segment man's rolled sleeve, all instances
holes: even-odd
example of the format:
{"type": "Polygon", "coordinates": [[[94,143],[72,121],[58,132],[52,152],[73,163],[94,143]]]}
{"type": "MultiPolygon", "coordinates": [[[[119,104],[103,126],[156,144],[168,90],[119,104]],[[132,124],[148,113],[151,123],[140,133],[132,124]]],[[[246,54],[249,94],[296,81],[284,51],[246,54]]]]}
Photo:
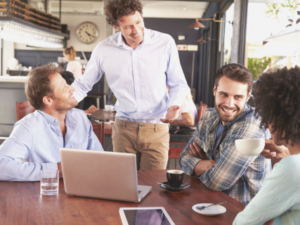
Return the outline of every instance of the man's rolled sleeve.
{"type": "Polygon", "coordinates": [[[100,57],[98,52],[100,51],[100,45],[98,44],[94,50],[88,63],[85,71],[84,75],[74,81],[72,85],[74,87],[75,91],[73,94],[77,102],[80,102],[86,95],[86,93],[92,89],[93,85],[99,81],[103,74],[103,72],[100,67],[100,57]]]}

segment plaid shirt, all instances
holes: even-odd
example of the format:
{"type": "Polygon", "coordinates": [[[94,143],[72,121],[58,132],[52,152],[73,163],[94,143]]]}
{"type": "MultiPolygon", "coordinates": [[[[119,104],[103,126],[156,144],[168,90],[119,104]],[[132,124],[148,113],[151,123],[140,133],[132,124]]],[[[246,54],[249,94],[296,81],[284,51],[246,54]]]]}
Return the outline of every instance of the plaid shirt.
{"type": "MultiPolygon", "coordinates": [[[[232,197],[244,204],[247,205],[254,196],[255,196],[262,186],[264,179],[268,176],[271,171],[271,159],[266,159],[262,156],[247,157],[240,154],[235,147],[235,140],[240,139],[247,139],[262,138],[269,139],[271,136],[268,130],[259,129],[260,120],[256,119],[254,113],[254,109],[246,104],[245,109],[235,120],[226,124],[221,135],[221,138],[215,153],[216,164],[199,177],[203,184],[209,188],[216,191],[222,191],[232,197]]],[[[201,159],[189,154],[190,144],[195,141],[206,154],[210,161],[212,158],[212,153],[216,143],[216,134],[220,120],[217,110],[214,108],[205,112],[197,126],[197,129],[181,154],[179,162],[182,170],[189,175],[194,175],[194,168],[201,159]]]]}

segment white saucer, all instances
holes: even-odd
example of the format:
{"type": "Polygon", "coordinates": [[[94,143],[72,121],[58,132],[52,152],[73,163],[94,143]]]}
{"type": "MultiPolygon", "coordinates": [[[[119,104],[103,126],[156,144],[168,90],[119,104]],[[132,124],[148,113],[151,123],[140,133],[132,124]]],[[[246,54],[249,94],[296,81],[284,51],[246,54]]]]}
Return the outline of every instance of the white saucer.
{"type": "Polygon", "coordinates": [[[206,208],[202,210],[198,210],[196,207],[208,206],[209,205],[214,204],[212,203],[200,203],[202,204],[197,204],[192,207],[192,208],[195,212],[200,214],[203,215],[210,216],[214,216],[222,214],[226,212],[226,208],[220,205],[217,205],[206,208]]]}
{"type": "Polygon", "coordinates": [[[115,112],[117,110],[109,110],[103,109],[103,111],[108,112],[115,112]]]}

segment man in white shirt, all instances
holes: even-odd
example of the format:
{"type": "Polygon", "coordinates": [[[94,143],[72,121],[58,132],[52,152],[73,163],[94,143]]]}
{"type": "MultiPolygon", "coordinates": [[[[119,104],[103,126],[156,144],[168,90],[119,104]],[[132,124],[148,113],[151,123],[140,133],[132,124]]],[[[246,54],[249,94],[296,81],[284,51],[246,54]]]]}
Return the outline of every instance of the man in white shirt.
{"type": "Polygon", "coordinates": [[[112,135],[114,152],[125,152],[137,154],[137,167],[142,170],[165,169],[168,160],[169,138],[169,125],[165,123],[171,123],[177,118],[179,109],[188,91],[188,87],[181,67],[175,42],[170,35],[165,34],[145,28],[142,16],[142,10],[143,6],[139,0],[114,0],[109,2],[106,8],[106,20],[118,32],[98,44],[94,50],[90,60],[85,71],[85,75],[76,80],[73,85],[75,89],[74,95],[77,101],[80,101],[92,87],[101,77],[105,73],[109,85],[117,99],[115,106],[117,113],[112,135]],[[170,95],[168,95],[167,89],[168,84],[170,87],[170,95]]]}
{"type": "Polygon", "coordinates": [[[36,111],[26,116],[15,124],[14,128],[8,139],[0,146],[0,180],[13,181],[35,181],[40,180],[40,171],[46,169],[58,169],[60,172],[60,177],[62,177],[59,149],[64,148],[95,150],[104,151],[98,139],[94,133],[90,122],[83,111],[73,108],[78,104],[73,96],[74,88],[66,83],[65,79],[59,74],[61,70],[51,65],[46,65],[32,70],[29,75],[30,76],[26,88],[26,94],[29,101],[36,111]]]}

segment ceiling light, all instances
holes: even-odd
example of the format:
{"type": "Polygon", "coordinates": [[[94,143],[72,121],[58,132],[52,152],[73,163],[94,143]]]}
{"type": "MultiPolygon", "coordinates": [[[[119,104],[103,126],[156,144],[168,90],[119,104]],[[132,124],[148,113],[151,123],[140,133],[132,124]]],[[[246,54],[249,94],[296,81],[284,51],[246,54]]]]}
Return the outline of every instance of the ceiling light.
{"type": "Polygon", "coordinates": [[[206,43],[205,39],[204,41],[203,38],[201,38],[195,42],[198,42],[196,43],[202,44],[206,43]]]}
{"type": "Polygon", "coordinates": [[[195,22],[188,27],[191,28],[195,28],[193,29],[198,30],[200,28],[205,28],[205,27],[202,23],[198,22],[198,19],[196,19],[196,22],[195,22]]]}

